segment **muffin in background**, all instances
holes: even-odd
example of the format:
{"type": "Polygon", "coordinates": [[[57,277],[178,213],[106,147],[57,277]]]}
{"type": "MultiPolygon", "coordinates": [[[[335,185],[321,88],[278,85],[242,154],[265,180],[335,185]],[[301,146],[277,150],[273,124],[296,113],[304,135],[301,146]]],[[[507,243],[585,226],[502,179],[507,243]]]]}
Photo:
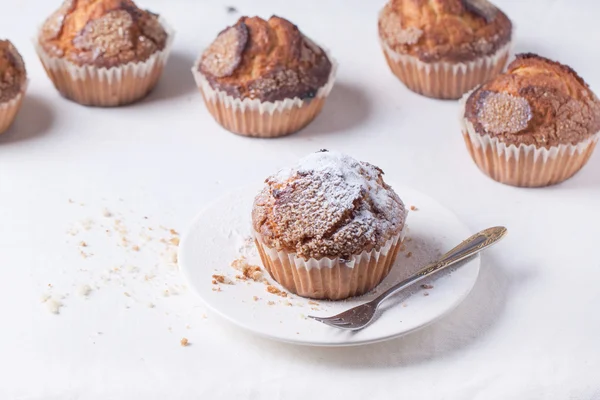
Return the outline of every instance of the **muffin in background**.
{"type": "Polygon", "coordinates": [[[0,40],[0,134],[4,133],[12,124],[21,106],[27,86],[27,79],[25,66],[22,57],[12,43],[7,40],[0,40]]]}
{"type": "Polygon", "coordinates": [[[168,56],[174,33],[156,14],[140,9],[130,0],[65,0],[60,8],[47,19],[39,32],[36,49],[48,75],[60,93],[67,98],[84,105],[97,106],[118,106],[132,103],[144,97],[153,89],[161,75],[168,56]]]}
{"type": "Polygon", "coordinates": [[[410,90],[429,97],[443,99],[458,99],[465,93],[503,71],[508,59],[512,34],[512,23],[504,13],[486,0],[390,0],[380,13],[378,26],[381,45],[388,64],[392,71],[410,90]]]}
{"type": "Polygon", "coordinates": [[[461,117],[463,124],[463,136],[471,156],[481,170],[496,181],[511,185],[525,187],[537,187],[557,184],[573,176],[587,163],[597,143],[600,130],[600,101],[580,76],[569,67],[534,54],[520,54],[508,67],[507,71],[468,94],[461,101],[461,117]]]}
{"type": "Polygon", "coordinates": [[[334,83],[336,67],[334,62],[325,51],[301,33],[297,27],[283,18],[273,16],[267,20],[256,17],[242,17],[234,25],[223,30],[214,41],[201,55],[192,69],[195,79],[209,111],[218,123],[231,132],[247,136],[270,138],[284,136],[300,130],[308,124],[319,114],[334,83]]]}
{"type": "Polygon", "coordinates": [[[339,153],[323,150],[301,159],[295,167],[282,170],[266,179],[264,188],[255,198],[252,214],[252,221],[256,244],[265,268],[275,280],[292,293],[308,298],[338,300],[366,293],[379,284],[391,270],[401,245],[407,212],[403,203],[391,187],[384,182],[382,169],[339,153]]]}

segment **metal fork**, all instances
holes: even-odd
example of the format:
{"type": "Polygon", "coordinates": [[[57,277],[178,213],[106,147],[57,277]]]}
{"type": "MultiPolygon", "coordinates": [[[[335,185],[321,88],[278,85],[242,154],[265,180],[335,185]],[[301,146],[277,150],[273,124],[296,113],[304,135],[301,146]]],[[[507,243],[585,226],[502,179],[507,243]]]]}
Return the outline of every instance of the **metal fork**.
{"type": "Polygon", "coordinates": [[[472,236],[464,241],[444,255],[437,261],[429,264],[410,277],[393,286],[376,298],[364,304],[357,306],[339,314],[328,318],[323,317],[309,316],[310,318],[336,328],[348,330],[359,330],[364,328],[371,323],[380,304],[393,295],[433,274],[459,262],[495,244],[506,235],[507,231],[506,227],[492,227],[484,230],[472,236]]]}

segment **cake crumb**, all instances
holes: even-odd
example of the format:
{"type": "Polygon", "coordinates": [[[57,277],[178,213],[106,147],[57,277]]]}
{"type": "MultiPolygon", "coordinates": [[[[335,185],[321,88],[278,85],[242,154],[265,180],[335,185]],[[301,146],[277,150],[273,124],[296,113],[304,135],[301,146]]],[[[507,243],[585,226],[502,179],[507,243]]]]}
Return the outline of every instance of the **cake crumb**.
{"type": "Polygon", "coordinates": [[[247,259],[243,256],[231,262],[231,266],[235,269],[242,272],[243,276],[249,279],[251,279],[257,282],[261,281],[263,277],[262,269],[258,266],[248,264],[247,259]]]}
{"type": "Polygon", "coordinates": [[[224,284],[232,285],[233,283],[230,279],[225,276],[217,274],[213,274],[212,276],[213,280],[213,284],[221,283],[224,284]]]}
{"type": "Polygon", "coordinates": [[[102,214],[104,217],[109,218],[113,216],[113,215],[108,209],[104,208],[102,214]]]}
{"type": "Polygon", "coordinates": [[[134,245],[133,247],[132,245],[132,250],[138,252],[136,251],[140,251],[140,247],[138,245],[134,245]]]}
{"type": "Polygon", "coordinates": [[[42,303],[44,303],[50,299],[52,295],[45,293],[43,294],[42,294],[40,299],[42,303]]]}
{"type": "Polygon", "coordinates": [[[408,258],[412,257],[412,252],[409,251],[406,255],[405,257],[408,258]]]}
{"type": "Polygon", "coordinates": [[[293,305],[290,301],[286,301],[284,304],[287,306],[293,306],[293,305]]]}
{"type": "Polygon", "coordinates": [[[407,305],[408,304],[404,303],[403,302],[402,307],[406,308],[404,307],[407,307],[407,305]]]}
{"type": "Polygon", "coordinates": [[[410,207],[411,212],[412,211],[418,211],[418,208],[416,206],[412,205],[410,207]]]}
{"type": "Polygon", "coordinates": [[[71,204],[76,203],[70,198],[69,197],[68,202],[71,204]]]}
{"type": "Polygon", "coordinates": [[[92,289],[89,285],[85,284],[81,285],[80,285],[77,290],[77,294],[82,297],[87,297],[91,293],[92,289]]]}
{"type": "Polygon", "coordinates": [[[273,301],[268,301],[267,305],[268,304],[270,306],[275,305],[275,302],[273,301]]]}
{"type": "Polygon", "coordinates": [[[218,287],[213,287],[212,290],[216,292],[221,292],[221,288],[217,286],[218,287]]]}
{"type": "Polygon", "coordinates": [[[148,302],[147,305],[148,308],[155,308],[155,304],[151,303],[153,302],[148,302]]]}
{"type": "Polygon", "coordinates": [[[169,231],[171,235],[175,235],[178,236],[179,234],[176,230],[172,229],[169,230],[169,231]]]}
{"type": "Polygon", "coordinates": [[[311,305],[319,306],[321,305],[317,302],[310,300],[309,299],[308,304],[311,305]]]}
{"type": "Polygon", "coordinates": [[[235,7],[231,6],[227,6],[226,9],[227,13],[232,14],[234,14],[238,12],[238,11],[235,7]]]}
{"type": "Polygon", "coordinates": [[[287,297],[288,294],[286,292],[282,291],[274,286],[270,285],[268,285],[267,288],[267,292],[274,294],[281,297],[287,297]]]}
{"type": "MultiPolygon", "coordinates": [[[[162,292],[164,298],[165,297],[169,297],[170,295],[169,291],[170,290],[166,289],[162,292]]],[[[214,291],[214,288],[213,289],[214,291]]]]}
{"type": "Polygon", "coordinates": [[[424,292],[423,296],[424,295],[425,296],[429,296],[429,293],[428,292],[424,292]]]}
{"type": "Polygon", "coordinates": [[[169,240],[169,241],[172,245],[177,246],[179,246],[180,242],[180,239],[178,237],[174,237],[169,240]]]}
{"type": "Polygon", "coordinates": [[[191,330],[191,326],[188,324],[184,327],[189,330],[190,328],[191,330]]]}
{"type": "Polygon", "coordinates": [[[85,241],[81,241],[79,244],[79,246],[83,247],[87,247],[88,246],[86,242],[85,241]]]}
{"type": "Polygon", "coordinates": [[[259,297],[255,296],[253,296],[253,300],[255,301],[259,301],[261,299],[259,297]]]}
{"type": "Polygon", "coordinates": [[[63,305],[63,303],[56,299],[52,298],[51,298],[44,302],[45,303],[48,311],[53,314],[58,314],[60,313],[60,309],[63,305]]]}
{"type": "Polygon", "coordinates": [[[422,283],[421,288],[426,289],[433,289],[434,287],[433,285],[429,284],[423,284],[422,283]]]}
{"type": "Polygon", "coordinates": [[[180,345],[183,347],[185,347],[189,345],[189,343],[188,339],[184,337],[180,341],[180,345]]]}
{"type": "Polygon", "coordinates": [[[122,293],[127,297],[131,297],[131,295],[127,292],[122,293]]]}

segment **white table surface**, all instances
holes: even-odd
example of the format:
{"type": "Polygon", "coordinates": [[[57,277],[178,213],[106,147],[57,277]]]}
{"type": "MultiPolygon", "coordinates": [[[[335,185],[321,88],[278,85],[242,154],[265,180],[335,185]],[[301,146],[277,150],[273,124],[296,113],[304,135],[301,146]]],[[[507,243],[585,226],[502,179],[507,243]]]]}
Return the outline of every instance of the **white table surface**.
{"type": "MultiPolygon", "coordinates": [[[[0,399],[304,399],[314,397],[356,399],[600,399],[600,312],[598,240],[600,233],[600,153],[576,177],[559,186],[531,191],[500,185],[482,175],[469,158],[459,132],[456,103],[423,98],[406,90],[387,69],[377,41],[376,20],[383,1],[303,0],[140,1],[141,5],[163,14],[177,30],[173,53],[160,84],[147,99],[133,106],[114,109],[88,109],[61,98],[46,77],[30,43],[37,25],[58,6],[58,1],[3,1],[0,36],[11,38],[25,58],[31,82],[16,124],[0,141],[0,399]],[[511,232],[503,244],[484,254],[480,279],[466,301],[443,320],[403,338],[366,347],[333,349],[297,347],[261,340],[226,324],[207,311],[163,254],[166,245],[154,239],[137,252],[118,246],[118,235],[106,236],[103,225],[112,229],[113,219],[122,219],[132,243],[138,243],[140,228],[154,227],[150,235],[170,237],[159,225],[182,232],[201,207],[229,189],[260,180],[307,153],[323,148],[337,149],[382,167],[389,178],[429,194],[452,209],[474,230],[504,223],[511,232]],[[265,141],[242,138],[222,130],[205,110],[189,70],[197,53],[238,16],[226,13],[226,6],[236,6],[241,13],[266,17],[274,13],[291,19],[309,36],[328,47],[340,62],[338,80],[322,115],[304,131],[284,139],[265,141]],[[51,314],[39,298],[45,293],[63,298],[59,315],[51,314]],[[87,283],[94,289],[87,298],[77,295],[78,287],[87,283]],[[87,241],[84,251],[95,255],[83,259],[77,243],[87,241]],[[192,346],[180,347],[180,338],[187,337],[192,346]],[[115,215],[110,219],[102,216],[105,207],[115,215]],[[165,288],[174,295],[163,297],[165,288]]],[[[497,0],[516,25],[516,52],[532,51],[568,63],[600,93],[599,4],[592,0],[497,0]]]]}

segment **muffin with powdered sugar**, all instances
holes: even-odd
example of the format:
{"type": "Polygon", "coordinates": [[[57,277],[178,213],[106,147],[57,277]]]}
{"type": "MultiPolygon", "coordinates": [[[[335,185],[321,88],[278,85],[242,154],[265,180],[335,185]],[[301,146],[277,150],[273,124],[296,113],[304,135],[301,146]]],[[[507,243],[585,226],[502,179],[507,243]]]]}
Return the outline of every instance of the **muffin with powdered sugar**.
{"type": "Polygon", "coordinates": [[[346,155],[324,150],[305,157],[295,167],[285,169],[266,179],[264,189],[255,197],[252,220],[257,245],[264,265],[272,277],[288,290],[301,296],[310,298],[338,300],[366,293],[379,284],[389,272],[400,248],[407,212],[402,201],[389,185],[384,182],[382,170],[368,163],[358,161],[346,155]]]}

